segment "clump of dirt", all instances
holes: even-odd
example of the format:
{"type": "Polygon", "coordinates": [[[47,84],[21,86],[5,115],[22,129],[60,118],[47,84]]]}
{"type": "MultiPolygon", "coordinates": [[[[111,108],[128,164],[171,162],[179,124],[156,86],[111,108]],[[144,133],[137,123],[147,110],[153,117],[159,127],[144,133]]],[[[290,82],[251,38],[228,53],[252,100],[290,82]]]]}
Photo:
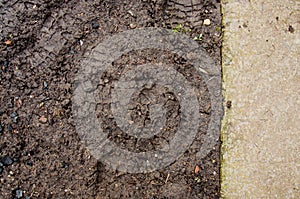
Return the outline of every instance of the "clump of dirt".
{"type": "MultiPolygon", "coordinates": [[[[80,62],[84,56],[107,36],[130,29],[145,27],[163,27],[183,32],[196,40],[220,64],[221,27],[220,3],[216,1],[174,1],[164,0],[108,1],[46,0],[42,1],[34,0],[29,1],[3,0],[0,4],[0,150],[0,198],[9,198],[218,198],[220,189],[219,178],[219,142],[205,159],[197,159],[196,153],[202,141],[196,139],[192,145],[180,159],[165,169],[146,174],[129,174],[108,170],[104,165],[93,158],[81,143],[75,129],[72,117],[72,93],[74,78],[80,67],[80,62]],[[204,19],[210,19],[210,25],[203,25],[204,19]],[[197,173],[194,169],[196,165],[200,166],[197,173]]],[[[156,138],[143,140],[135,146],[130,139],[118,139],[121,131],[111,131],[110,138],[121,146],[134,151],[152,150],[162,145],[165,140],[171,139],[179,119],[178,114],[180,108],[175,96],[171,92],[167,98],[156,98],[165,102],[170,114],[168,118],[170,129],[156,138]],[[147,148],[137,147],[141,145],[147,148]]],[[[193,74],[191,67],[176,55],[166,52],[149,50],[144,52],[132,52],[115,61],[116,68],[122,68],[125,62],[133,66],[138,60],[144,62],[146,57],[149,63],[154,63],[159,61],[175,63],[176,71],[193,74]],[[160,60],[155,59],[155,55],[159,54],[160,60]]],[[[139,94],[132,100],[133,106],[132,117],[135,121],[145,122],[147,118],[147,110],[139,94]],[[137,111],[143,112],[142,116],[136,115],[137,111]]],[[[150,91],[143,91],[145,96],[168,92],[158,86],[150,91]]],[[[210,112],[203,104],[201,112],[206,112],[208,119],[210,112]]],[[[206,125],[202,124],[198,134],[205,133],[206,125]]],[[[112,82],[115,72],[106,75],[112,82]]],[[[109,103],[98,108],[109,110],[109,103]]],[[[109,83],[101,89],[110,89],[109,83]]],[[[108,129],[113,127],[109,122],[108,129]]],[[[102,118],[103,123],[108,122],[102,118]]]]}

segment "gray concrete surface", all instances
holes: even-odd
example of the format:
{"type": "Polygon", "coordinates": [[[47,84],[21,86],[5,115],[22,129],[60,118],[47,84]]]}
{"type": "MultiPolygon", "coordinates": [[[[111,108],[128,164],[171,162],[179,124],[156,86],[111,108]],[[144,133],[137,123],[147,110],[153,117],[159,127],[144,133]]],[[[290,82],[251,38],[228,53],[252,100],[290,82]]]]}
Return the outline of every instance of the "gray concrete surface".
{"type": "Polygon", "coordinates": [[[300,20],[300,0],[222,0],[222,6],[224,17],[223,22],[225,26],[223,53],[223,93],[225,101],[232,100],[232,105],[231,109],[226,108],[222,130],[222,163],[221,174],[222,198],[300,198],[300,111],[300,68],[299,64],[300,44],[299,24],[300,20]]]}

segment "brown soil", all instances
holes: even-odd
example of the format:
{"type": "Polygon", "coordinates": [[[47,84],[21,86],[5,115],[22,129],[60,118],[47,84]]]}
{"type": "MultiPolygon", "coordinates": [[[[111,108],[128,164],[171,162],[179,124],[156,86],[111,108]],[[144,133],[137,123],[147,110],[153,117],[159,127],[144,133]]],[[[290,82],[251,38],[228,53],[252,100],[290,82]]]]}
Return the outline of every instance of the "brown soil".
{"type": "MultiPolygon", "coordinates": [[[[4,0],[0,1],[0,56],[0,198],[163,198],[219,198],[220,185],[219,180],[219,142],[215,147],[204,159],[196,159],[197,146],[202,143],[196,140],[181,158],[167,168],[145,174],[130,174],[109,170],[100,162],[93,158],[81,143],[74,126],[72,115],[72,92],[74,79],[80,67],[80,62],[86,53],[90,51],[106,37],[132,28],[151,27],[165,27],[189,35],[192,39],[196,37],[199,45],[205,49],[216,62],[220,65],[221,24],[220,4],[218,0],[206,1],[180,0],[175,1],[169,0],[101,1],[55,0],[31,1],[4,0]],[[210,19],[211,25],[203,25],[204,19],[210,19]]],[[[170,112],[167,122],[172,130],[155,138],[133,145],[134,139],[117,139],[123,132],[111,131],[110,138],[123,147],[136,152],[158,148],[166,139],[172,139],[172,133],[176,132],[177,118],[179,106],[175,96],[171,101],[164,99],[170,112]]],[[[149,63],[155,62],[155,55],[161,54],[167,63],[176,61],[176,69],[184,73],[193,73],[184,62],[178,62],[175,55],[164,52],[150,50],[146,52],[134,52],[113,63],[118,67],[125,62],[134,65],[136,60],[142,61],[145,54],[149,63]]],[[[141,96],[136,95],[132,117],[136,114],[135,109],[141,111],[144,106],[141,102],[141,96]]],[[[155,95],[161,88],[153,88],[153,94],[143,90],[144,95],[155,95]]],[[[106,110],[104,105],[98,108],[100,117],[106,110]]],[[[116,128],[102,117],[102,123],[108,123],[107,128],[116,128]]],[[[113,78],[115,71],[111,71],[107,77],[113,78]]],[[[209,116],[210,112],[203,107],[203,111],[209,116]]],[[[143,115],[141,122],[145,122],[147,115],[143,115]]],[[[109,85],[100,89],[109,89],[109,85]]],[[[205,132],[206,125],[201,129],[205,132]]]]}

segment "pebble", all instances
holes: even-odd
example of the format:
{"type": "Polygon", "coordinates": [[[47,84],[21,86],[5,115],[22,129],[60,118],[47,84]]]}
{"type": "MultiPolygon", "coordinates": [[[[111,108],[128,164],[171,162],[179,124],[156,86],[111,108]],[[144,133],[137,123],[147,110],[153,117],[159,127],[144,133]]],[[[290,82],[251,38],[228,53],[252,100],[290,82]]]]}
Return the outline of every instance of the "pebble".
{"type": "Polygon", "coordinates": [[[209,26],[211,23],[210,19],[205,19],[203,23],[205,25],[209,26]]]}
{"type": "Polygon", "coordinates": [[[99,24],[96,22],[92,22],[92,28],[94,29],[98,29],[99,28],[99,24]]]}
{"type": "Polygon", "coordinates": [[[200,169],[198,165],[196,165],[194,169],[194,173],[197,174],[199,173],[200,169]]]}
{"type": "Polygon", "coordinates": [[[6,157],[3,157],[1,161],[4,166],[8,166],[12,164],[13,164],[13,160],[8,156],[4,156],[6,157]]]}
{"type": "Polygon", "coordinates": [[[43,83],[44,89],[47,89],[48,88],[48,84],[45,80],[43,83]]]}
{"type": "Polygon", "coordinates": [[[18,106],[20,108],[21,107],[23,103],[21,99],[17,98],[16,101],[17,108],[18,106]]]}
{"type": "Polygon", "coordinates": [[[19,199],[23,197],[23,190],[19,188],[15,188],[17,189],[13,190],[13,193],[16,198],[19,199]]]}
{"type": "Polygon", "coordinates": [[[130,10],[127,12],[133,17],[135,17],[134,13],[130,10]]]}
{"type": "Polygon", "coordinates": [[[12,118],[17,117],[18,116],[17,112],[13,112],[10,116],[12,118]]]}
{"type": "Polygon", "coordinates": [[[131,120],[127,123],[129,123],[131,125],[135,122],[131,120]]]}
{"type": "Polygon", "coordinates": [[[17,124],[18,122],[18,117],[14,117],[13,119],[13,123],[17,124]]]}
{"type": "Polygon", "coordinates": [[[12,43],[11,40],[6,40],[5,43],[6,45],[10,45],[12,43]]]}
{"type": "Polygon", "coordinates": [[[137,26],[136,25],[131,23],[130,25],[129,25],[131,29],[135,29],[137,26]]]}
{"type": "Polygon", "coordinates": [[[47,122],[47,118],[45,116],[41,116],[39,119],[40,122],[42,123],[46,123],[47,122]]]}
{"type": "Polygon", "coordinates": [[[108,83],[109,81],[106,77],[104,80],[104,83],[108,83]]]}

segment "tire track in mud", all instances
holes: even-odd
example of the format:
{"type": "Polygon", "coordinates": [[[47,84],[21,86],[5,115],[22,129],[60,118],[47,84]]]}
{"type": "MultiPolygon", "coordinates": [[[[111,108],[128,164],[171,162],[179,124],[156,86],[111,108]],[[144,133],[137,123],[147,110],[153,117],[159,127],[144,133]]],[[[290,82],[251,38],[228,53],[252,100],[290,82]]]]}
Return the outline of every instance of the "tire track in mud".
{"type": "Polygon", "coordinates": [[[165,12],[169,17],[167,18],[167,22],[172,25],[183,24],[192,28],[201,28],[203,23],[201,12],[203,9],[203,4],[198,1],[192,0],[173,0],[167,1],[167,3],[165,12]]]}

